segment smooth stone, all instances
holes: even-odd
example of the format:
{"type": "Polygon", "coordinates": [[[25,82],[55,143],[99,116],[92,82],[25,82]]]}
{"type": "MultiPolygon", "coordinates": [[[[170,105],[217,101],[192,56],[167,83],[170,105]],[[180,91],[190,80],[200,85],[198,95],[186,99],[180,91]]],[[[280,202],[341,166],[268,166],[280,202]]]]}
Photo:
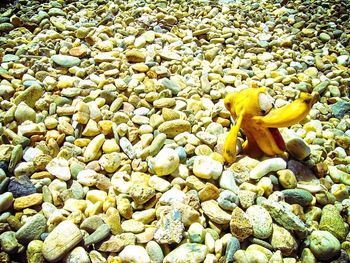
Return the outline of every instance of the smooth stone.
{"type": "Polygon", "coordinates": [[[176,120],[166,121],[160,124],[158,128],[159,132],[166,134],[168,138],[173,138],[177,135],[184,132],[190,132],[191,130],[191,126],[190,122],[186,120],[181,120],[180,119],[176,120]]]}
{"type": "Polygon", "coordinates": [[[80,225],[80,229],[82,229],[86,231],[90,234],[96,231],[99,226],[104,224],[104,223],[103,219],[99,216],[98,215],[95,215],[88,217],[85,219],[83,221],[80,225]]]}
{"type": "Polygon", "coordinates": [[[19,59],[20,61],[20,57],[16,55],[10,54],[6,54],[2,57],[2,61],[3,63],[12,62],[17,62],[19,59]]]}
{"type": "Polygon", "coordinates": [[[154,158],[154,170],[157,175],[160,176],[168,175],[175,171],[178,168],[180,160],[178,155],[176,151],[170,148],[163,148],[154,158]]]}
{"type": "Polygon", "coordinates": [[[83,237],[79,229],[73,222],[67,220],[58,224],[49,234],[46,238],[43,245],[42,251],[43,255],[47,261],[51,262],[55,262],[61,259],[66,253],[74,248],[83,238],[83,237]]]}
{"type": "Polygon", "coordinates": [[[16,198],[14,201],[13,206],[15,210],[19,210],[42,204],[43,200],[43,194],[41,193],[35,193],[33,194],[21,197],[16,198]]]}
{"type": "Polygon", "coordinates": [[[346,236],[346,232],[347,232],[345,227],[343,218],[340,214],[336,207],[330,204],[323,207],[321,217],[319,224],[319,230],[327,231],[334,235],[338,240],[342,241],[344,240],[346,236]]]}
{"type": "Polygon", "coordinates": [[[21,92],[20,93],[13,101],[16,105],[17,105],[22,102],[26,103],[28,106],[34,108],[35,104],[42,96],[44,92],[44,88],[38,85],[32,85],[32,86],[28,88],[21,92]]]}
{"type": "Polygon", "coordinates": [[[136,185],[132,185],[129,190],[129,193],[131,197],[135,202],[135,203],[140,204],[140,205],[145,203],[151,199],[156,193],[154,189],[150,187],[134,184],[136,185]]]}
{"type": "Polygon", "coordinates": [[[84,238],[84,245],[87,246],[97,243],[101,241],[107,237],[110,233],[110,229],[108,225],[109,224],[102,224],[91,234],[88,236],[84,238]]]}
{"type": "Polygon", "coordinates": [[[153,176],[151,176],[148,182],[149,186],[155,189],[156,191],[161,192],[165,192],[171,188],[171,183],[164,179],[155,175],[153,176]]]}
{"type": "Polygon", "coordinates": [[[277,172],[278,177],[279,181],[279,182],[283,188],[289,189],[293,189],[297,187],[297,181],[296,177],[292,171],[288,169],[284,169],[286,170],[281,170],[277,172]]]}
{"type": "Polygon", "coordinates": [[[237,237],[239,241],[243,241],[253,234],[253,227],[250,220],[248,216],[241,208],[237,207],[235,208],[234,208],[231,215],[230,226],[231,233],[236,237],[237,237]]]}
{"type": "Polygon", "coordinates": [[[5,211],[9,208],[10,208],[13,202],[14,198],[13,199],[13,194],[10,192],[6,192],[0,195],[0,211],[1,213],[5,211]]]}
{"type": "Polygon", "coordinates": [[[293,138],[286,143],[286,148],[289,153],[295,158],[298,160],[302,160],[309,156],[311,154],[311,150],[309,146],[307,145],[303,139],[299,138],[293,138]]]}
{"type": "Polygon", "coordinates": [[[162,263],[164,259],[164,254],[162,250],[162,249],[158,243],[152,240],[148,242],[146,246],[146,250],[152,262],[157,263],[162,263]]]}
{"type": "Polygon", "coordinates": [[[177,203],[178,202],[183,202],[186,196],[186,194],[177,188],[175,187],[172,188],[164,193],[162,195],[159,200],[159,203],[165,205],[172,205],[177,203]]]}
{"type": "Polygon", "coordinates": [[[36,189],[34,185],[27,176],[23,175],[24,176],[19,176],[18,178],[14,177],[11,177],[8,186],[8,191],[12,193],[15,198],[23,196],[26,196],[31,194],[36,193],[36,189]]]}
{"type": "Polygon", "coordinates": [[[60,55],[55,55],[51,56],[51,58],[54,62],[60,66],[69,68],[74,66],[78,66],[80,64],[81,60],[79,58],[72,56],[66,55],[62,55],[58,54],[60,55]]]}
{"type": "Polygon", "coordinates": [[[289,256],[296,251],[298,247],[297,243],[295,239],[289,231],[284,228],[277,225],[278,224],[273,224],[273,231],[271,239],[271,244],[275,250],[279,250],[281,251],[283,256],[289,256]]]}
{"type": "Polygon", "coordinates": [[[167,89],[171,91],[173,95],[177,95],[180,91],[181,89],[179,85],[173,81],[167,78],[163,78],[161,82],[162,85],[167,89]]]}
{"type": "Polygon", "coordinates": [[[92,140],[91,141],[86,148],[84,153],[83,155],[85,159],[86,163],[95,159],[97,155],[105,140],[105,135],[103,134],[101,134],[97,136],[92,140]]]}
{"type": "Polygon", "coordinates": [[[119,254],[119,256],[123,263],[124,262],[135,262],[151,263],[151,260],[145,248],[141,246],[137,245],[127,245],[119,254]]]}
{"type": "Polygon", "coordinates": [[[115,153],[111,153],[102,155],[100,159],[99,158],[99,163],[104,169],[107,173],[114,173],[119,167],[121,163],[121,158],[119,154],[114,152],[115,153]]]}
{"type": "Polygon", "coordinates": [[[135,234],[140,233],[144,231],[145,227],[143,223],[133,219],[128,219],[130,220],[125,220],[121,225],[122,228],[124,232],[128,232],[135,233],[135,234]]]}
{"type": "Polygon", "coordinates": [[[322,40],[324,42],[328,42],[331,38],[327,33],[323,33],[323,31],[319,36],[320,40],[322,40]]]}
{"type": "Polygon", "coordinates": [[[122,137],[119,142],[120,146],[123,151],[130,159],[134,159],[136,154],[132,144],[131,143],[126,137],[122,137]]]}
{"type": "Polygon", "coordinates": [[[335,103],[331,105],[330,106],[332,110],[333,116],[339,119],[342,119],[345,115],[350,113],[350,101],[340,100],[335,103]]]}
{"type": "Polygon", "coordinates": [[[240,249],[240,244],[239,240],[235,237],[231,237],[229,241],[228,242],[226,249],[225,258],[225,263],[233,262],[235,253],[240,249]]]}
{"type": "Polygon", "coordinates": [[[188,232],[189,238],[191,243],[203,243],[204,239],[204,233],[205,235],[204,228],[200,223],[196,222],[192,224],[191,224],[188,230],[188,232]]]}
{"type": "Polygon", "coordinates": [[[204,213],[209,217],[209,219],[215,223],[220,224],[227,224],[229,223],[231,219],[231,215],[222,209],[220,207],[217,202],[213,200],[209,200],[209,201],[202,202],[201,205],[202,208],[204,213]]]}
{"type": "Polygon", "coordinates": [[[196,156],[194,161],[193,168],[193,172],[197,177],[205,179],[218,179],[219,177],[222,173],[223,167],[221,163],[207,156],[196,156]]]}
{"type": "Polygon", "coordinates": [[[271,236],[272,232],[272,219],[270,215],[266,209],[261,206],[257,205],[253,205],[246,210],[246,213],[252,225],[253,229],[253,234],[256,238],[265,239],[271,236]]]}
{"type": "Polygon", "coordinates": [[[41,214],[37,214],[32,217],[28,219],[22,227],[16,232],[16,236],[17,240],[23,244],[26,244],[33,240],[38,239],[39,239],[41,234],[45,232],[46,226],[46,218],[41,214]]]}
{"type": "Polygon", "coordinates": [[[327,261],[339,254],[341,247],[341,245],[338,239],[331,234],[331,233],[327,231],[322,231],[316,230],[311,233],[311,234],[309,238],[310,242],[310,248],[312,252],[319,260],[323,260],[327,261]]]}
{"type": "Polygon", "coordinates": [[[71,252],[70,251],[67,255],[63,260],[64,263],[91,263],[88,253],[82,246],[74,248],[71,252]]]}
{"type": "Polygon", "coordinates": [[[21,123],[27,120],[34,122],[36,121],[36,112],[24,102],[20,102],[22,103],[19,103],[14,114],[14,116],[17,122],[20,123],[21,123]]]}
{"type": "Polygon", "coordinates": [[[61,157],[57,157],[53,159],[46,165],[46,170],[51,174],[59,179],[63,180],[64,181],[68,181],[71,177],[71,175],[68,162],[65,158],[61,157]]]}
{"type": "Polygon", "coordinates": [[[183,262],[187,262],[189,258],[190,260],[191,258],[191,263],[198,263],[203,262],[208,252],[208,248],[204,245],[199,244],[195,243],[185,243],[176,248],[167,255],[164,259],[163,263],[183,262]]]}
{"type": "Polygon", "coordinates": [[[286,169],[287,163],[281,158],[271,158],[261,162],[255,167],[250,171],[250,178],[254,180],[257,180],[269,173],[274,171],[278,171],[284,169],[286,169]]]}
{"type": "Polygon", "coordinates": [[[313,198],[312,194],[308,191],[301,189],[285,189],[287,190],[282,190],[283,195],[284,193],[285,200],[287,203],[294,204],[298,204],[304,207],[309,206],[312,202],[313,198]]]}

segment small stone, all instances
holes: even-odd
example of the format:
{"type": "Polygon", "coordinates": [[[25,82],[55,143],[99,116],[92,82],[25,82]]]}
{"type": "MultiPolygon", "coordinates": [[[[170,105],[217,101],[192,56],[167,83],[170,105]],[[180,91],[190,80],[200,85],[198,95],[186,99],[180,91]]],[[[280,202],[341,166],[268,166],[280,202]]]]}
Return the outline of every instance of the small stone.
{"type": "Polygon", "coordinates": [[[77,46],[79,47],[74,47],[69,50],[69,54],[72,56],[80,58],[85,57],[87,55],[87,51],[88,51],[86,47],[82,46],[77,46]]]}
{"type": "Polygon", "coordinates": [[[309,238],[310,242],[310,248],[313,254],[320,260],[328,261],[329,260],[337,255],[340,251],[341,247],[340,243],[337,238],[327,231],[320,231],[316,230],[311,233],[311,234],[309,238]]]}
{"type": "Polygon", "coordinates": [[[135,233],[135,234],[140,233],[144,231],[145,227],[143,223],[133,219],[129,219],[131,220],[125,220],[121,225],[122,228],[124,232],[128,232],[135,233]]]}
{"type": "Polygon", "coordinates": [[[296,177],[292,171],[288,169],[284,169],[277,172],[278,177],[279,181],[283,188],[292,189],[296,188],[297,186],[297,181],[296,177]]]}
{"type": "Polygon", "coordinates": [[[257,205],[253,205],[246,210],[247,215],[253,228],[253,233],[254,237],[261,239],[265,239],[271,236],[272,232],[272,219],[270,215],[266,209],[261,206],[257,205]]]}
{"type": "Polygon", "coordinates": [[[259,199],[257,203],[264,207],[269,213],[274,220],[285,228],[289,230],[293,230],[305,232],[307,230],[307,226],[306,225],[303,221],[284,205],[278,202],[262,198],[260,199],[259,199]]]}
{"type": "Polygon", "coordinates": [[[14,116],[17,122],[21,123],[27,120],[34,122],[36,121],[36,112],[24,102],[21,102],[17,107],[14,116]]]}
{"type": "Polygon", "coordinates": [[[27,257],[28,263],[43,263],[45,260],[42,254],[42,251],[43,241],[39,240],[34,240],[30,242],[27,247],[27,251],[26,255],[27,257]]]}
{"type": "Polygon", "coordinates": [[[128,61],[130,62],[137,63],[141,62],[145,62],[146,57],[144,53],[138,50],[134,49],[135,50],[130,50],[126,51],[125,55],[128,61]]]}
{"type": "Polygon", "coordinates": [[[223,168],[222,164],[220,162],[216,161],[211,158],[207,156],[196,156],[194,161],[193,168],[193,172],[197,177],[205,179],[217,179],[221,175],[223,168]]]}
{"type": "Polygon", "coordinates": [[[10,192],[6,192],[0,195],[0,211],[1,213],[5,211],[10,207],[11,207],[11,206],[13,202],[13,194],[10,192]]]}
{"type": "Polygon", "coordinates": [[[271,239],[271,244],[275,250],[279,250],[282,252],[283,256],[289,256],[296,251],[298,247],[297,243],[295,239],[290,232],[282,227],[278,226],[277,224],[273,224],[273,231],[271,239]]]}
{"type": "Polygon", "coordinates": [[[163,122],[163,123],[159,125],[158,129],[161,133],[165,133],[169,138],[173,138],[177,135],[184,132],[190,132],[191,130],[191,125],[189,121],[185,120],[179,120],[174,120],[163,122]]]}
{"type": "Polygon", "coordinates": [[[133,200],[138,204],[143,204],[150,200],[156,193],[154,189],[153,188],[140,185],[134,185],[130,187],[129,192],[130,195],[133,200]]]}
{"type": "Polygon", "coordinates": [[[239,240],[235,237],[231,237],[229,241],[228,242],[226,249],[226,253],[225,261],[226,263],[231,262],[233,262],[234,258],[234,253],[235,255],[236,251],[240,249],[240,244],[239,240]]]}
{"type": "Polygon", "coordinates": [[[160,198],[159,200],[160,204],[166,205],[170,205],[175,204],[178,202],[183,202],[184,198],[185,200],[186,195],[185,193],[175,187],[172,188],[164,193],[163,194],[160,198]]]}
{"type": "Polygon", "coordinates": [[[18,250],[22,247],[21,246],[18,242],[15,236],[15,232],[11,231],[6,231],[0,235],[0,240],[1,250],[7,253],[11,254],[15,254],[19,252],[18,250]]]}
{"type": "Polygon", "coordinates": [[[79,229],[73,222],[67,220],[60,223],[55,227],[53,231],[49,233],[49,234],[45,240],[43,245],[42,252],[45,259],[51,262],[55,262],[61,259],[66,253],[74,248],[83,238],[83,237],[79,229]]]}
{"type": "Polygon", "coordinates": [[[162,263],[164,259],[164,255],[162,249],[158,243],[152,240],[146,244],[146,250],[152,262],[157,263],[162,263]]]}
{"type": "Polygon", "coordinates": [[[167,78],[163,78],[161,83],[165,88],[170,90],[171,91],[173,95],[177,95],[180,91],[181,89],[179,85],[178,85],[173,81],[167,78]]]}
{"type": "Polygon", "coordinates": [[[150,187],[154,188],[156,191],[161,192],[165,192],[171,188],[171,184],[166,180],[160,177],[156,176],[151,176],[148,183],[150,187]]]}
{"type": "Polygon", "coordinates": [[[234,193],[228,190],[225,190],[221,192],[217,200],[218,203],[220,207],[226,210],[230,210],[231,211],[239,204],[239,200],[238,196],[234,193]]]}
{"type": "Polygon", "coordinates": [[[105,239],[110,233],[110,229],[108,225],[106,224],[102,224],[91,234],[88,236],[84,237],[84,244],[85,246],[89,246],[93,244],[95,244],[105,239]]]}
{"type": "Polygon", "coordinates": [[[188,234],[189,236],[190,242],[195,243],[203,243],[204,239],[204,233],[205,235],[204,228],[200,223],[194,222],[196,223],[191,224],[188,230],[188,234]]]}
{"type": "Polygon", "coordinates": [[[330,204],[323,207],[322,212],[321,218],[319,224],[319,230],[322,230],[330,232],[333,235],[339,240],[342,241],[345,239],[346,235],[346,230],[345,228],[343,219],[336,207],[330,204]]]}
{"type": "Polygon", "coordinates": [[[63,180],[64,181],[68,181],[71,177],[71,175],[68,162],[65,158],[61,157],[57,157],[53,159],[46,165],[46,170],[59,179],[63,180]]]}
{"type": "Polygon", "coordinates": [[[286,143],[286,147],[288,152],[291,153],[292,156],[298,160],[302,160],[309,156],[311,152],[311,150],[309,146],[305,143],[305,141],[299,138],[293,138],[286,143]]]}
{"type": "Polygon", "coordinates": [[[312,203],[313,197],[308,191],[301,189],[286,189],[288,190],[283,190],[282,193],[284,194],[285,200],[287,203],[294,204],[298,204],[304,207],[307,206],[308,206],[312,203]]]}
{"type": "Polygon", "coordinates": [[[46,226],[46,218],[41,214],[36,214],[27,220],[23,226],[16,232],[16,236],[17,240],[23,244],[27,244],[31,241],[37,239],[39,239],[41,234],[45,232],[46,226]]]}
{"type": "Polygon", "coordinates": [[[178,169],[179,163],[179,157],[176,151],[170,148],[163,148],[154,158],[154,170],[158,176],[162,176],[171,174],[173,172],[178,169]]]}
{"type": "Polygon", "coordinates": [[[258,180],[259,179],[270,172],[277,171],[284,169],[286,169],[287,163],[281,158],[271,158],[261,162],[255,167],[250,171],[250,178],[254,180],[258,180]]]}
{"type": "Polygon", "coordinates": [[[238,187],[235,180],[234,173],[228,170],[224,170],[226,171],[223,171],[221,176],[220,177],[219,184],[221,188],[231,191],[235,193],[237,193],[239,188],[238,187]]]}
{"type": "Polygon", "coordinates": [[[255,199],[257,195],[255,192],[253,192],[246,190],[239,190],[238,192],[238,196],[240,204],[241,204],[242,208],[246,209],[253,205],[255,201],[255,199]]]}
{"type": "Polygon", "coordinates": [[[19,210],[20,210],[37,205],[41,205],[43,201],[43,194],[41,193],[35,193],[33,194],[21,197],[16,198],[13,204],[14,209],[19,210]]]}
{"type": "Polygon", "coordinates": [[[178,209],[174,208],[167,214],[162,216],[158,222],[157,225],[157,229],[154,235],[154,238],[158,243],[163,244],[167,244],[180,243],[183,237],[183,233],[185,228],[183,223],[182,222],[182,217],[181,213],[178,209]]]}
{"type": "Polygon", "coordinates": [[[332,110],[333,116],[339,119],[342,119],[345,115],[350,113],[350,101],[340,100],[330,106],[332,110]]]}
{"type": "Polygon", "coordinates": [[[84,263],[91,263],[91,261],[87,252],[82,246],[74,248],[71,252],[70,251],[64,259],[64,262],[67,263],[77,263],[75,262],[84,263]]]}
{"type": "Polygon", "coordinates": [[[102,218],[99,216],[95,215],[87,218],[81,223],[80,228],[86,231],[90,234],[97,230],[97,229],[100,225],[104,224],[104,222],[102,218]]]}
{"type": "Polygon", "coordinates": [[[231,218],[230,214],[221,209],[217,202],[213,200],[209,200],[202,203],[201,204],[203,211],[209,218],[209,219],[215,223],[220,224],[226,224],[230,222],[231,218]]]}
{"type": "Polygon", "coordinates": [[[83,155],[85,159],[86,163],[95,159],[97,155],[105,140],[105,135],[103,134],[99,134],[101,135],[96,136],[89,144],[86,149],[83,155]]]}
{"type": "Polygon", "coordinates": [[[219,196],[220,191],[219,190],[216,186],[210,183],[207,183],[204,187],[204,188],[199,191],[198,195],[202,203],[203,202],[212,199],[217,199],[219,196]]]}
{"type": "Polygon", "coordinates": [[[27,176],[23,175],[24,176],[19,176],[18,178],[14,177],[11,177],[10,180],[8,187],[8,191],[12,193],[15,198],[23,196],[25,196],[36,193],[36,189],[34,185],[27,176]]]}
{"type": "Polygon", "coordinates": [[[60,55],[55,55],[51,56],[51,58],[54,62],[60,66],[69,68],[74,66],[78,66],[80,63],[80,59],[76,57],[65,55],[64,55],[58,54],[60,55]]]}
{"type": "Polygon", "coordinates": [[[321,41],[326,42],[330,40],[332,38],[326,33],[321,33],[319,36],[320,40],[323,40],[321,41]]]}
{"type": "Polygon", "coordinates": [[[204,245],[199,244],[195,243],[186,243],[181,245],[169,253],[164,259],[163,263],[183,262],[187,262],[189,258],[190,260],[191,258],[191,263],[199,263],[203,262],[208,252],[208,248],[204,245]]]}
{"type": "Polygon", "coordinates": [[[135,245],[127,245],[119,254],[119,256],[123,263],[124,262],[135,262],[151,263],[151,260],[145,248],[141,246],[135,245]]]}
{"type": "Polygon", "coordinates": [[[114,173],[119,167],[121,163],[121,158],[119,154],[117,153],[109,153],[111,154],[106,154],[102,155],[100,159],[99,158],[99,163],[104,169],[107,173],[114,173]]]}
{"type": "Polygon", "coordinates": [[[237,237],[239,241],[243,241],[247,238],[253,234],[253,227],[248,216],[241,208],[237,207],[235,208],[234,208],[231,215],[230,226],[231,233],[236,237],[237,237]]]}
{"type": "Polygon", "coordinates": [[[123,137],[122,137],[119,142],[120,146],[123,151],[130,159],[134,159],[134,158],[136,154],[134,149],[131,143],[127,138],[123,137]]]}

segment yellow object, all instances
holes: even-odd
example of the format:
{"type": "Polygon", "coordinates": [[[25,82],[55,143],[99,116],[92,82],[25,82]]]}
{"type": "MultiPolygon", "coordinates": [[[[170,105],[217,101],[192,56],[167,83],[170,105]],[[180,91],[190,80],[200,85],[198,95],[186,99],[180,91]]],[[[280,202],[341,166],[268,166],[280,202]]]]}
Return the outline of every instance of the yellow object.
{"type": "Polygon", "coordinates": [[[315,99],[312,95],[305,93],[301,93],[300,97],[293,102],[277,109],[272,109],[272,104],[269,100],[269,95],[266,93],[267,87],[257,88],[252,87],[242,90],[238,92],[234,92],[227,95],[224,101],[225,106],[230,112],[237,122],[231,129],[225,141],[223,149],[223,155],[227,163],[233,163],[236,158],[236,145],[238,132],[241,127],[245,131],[246,139],[242,146],[243,153],[255,158],[260,157],[263,153],[270,155],[282,154],[285,149],[285,144],[282,137],[277,128],[290,126],[299,122],[305,118],[309,112],[313,104],[315,99]]]}

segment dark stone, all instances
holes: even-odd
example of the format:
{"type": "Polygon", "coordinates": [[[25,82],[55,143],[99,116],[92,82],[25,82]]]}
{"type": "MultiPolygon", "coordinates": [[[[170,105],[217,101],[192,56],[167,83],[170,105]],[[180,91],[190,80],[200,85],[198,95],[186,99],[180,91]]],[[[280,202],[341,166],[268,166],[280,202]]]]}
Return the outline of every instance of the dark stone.
{"type": "Polygon", "coordinates": [[[7,161],[1,160],[0,161],[0,169],[2,169],[4,171],[7,176],[9,176],[9,172],[8,169],[9,163],[7,161]]]}
{"type": "Polygon", "coordinates": [[[26,196],[31,194],[36,193],[36,189],[34,185],[27,176],[24,175],[17,178],[13,177],[10,180],[10,182],[8,186],[8,191],[12,193],[15,198],[23,196],[26,196]]]}
{"type": "Polygon", "coordinates": [[[339,100],[339,101],[331,105],[331,108],[333,112],[333,116],[340,119],[344,117],[346,114],[350,114],[350,102],[343,100],[339,100]]]}

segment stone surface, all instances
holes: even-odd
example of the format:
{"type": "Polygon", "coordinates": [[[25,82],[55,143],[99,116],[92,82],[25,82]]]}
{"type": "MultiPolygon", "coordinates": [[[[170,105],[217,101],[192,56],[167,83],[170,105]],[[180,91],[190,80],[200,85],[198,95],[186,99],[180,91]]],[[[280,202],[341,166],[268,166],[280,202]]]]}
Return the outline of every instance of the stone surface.
{"type": "Polygon", "coordinates": [[[23,196],[26,196],[31,194],[36,193],[36,189],[34,185],[27,176],[23,175],[25,176],[20,176],[17,178],[11,178],[8,187],[8,191],[12,193],[15,198],[23,196]]]}
{"type": "Polygon", "coordinates": [[[191,261],[191,262],[198,263],[203,262],[207,253],[208,250],[206,246],[201,244],[191,243],[186,243],[181,245],[172,251],[165,257],[163,262],[165,263],[178,262],[186,262],[190,257],[191,261]]]}
{"type": "Polygon", "coordinates": [[[332,234],[327,231],[313,231],[310,236],[310,248],[313,254],[320,260],[325,260],[325,261],[329,260],[335,256],[340,252],[340,243],[332,234]]]}
{"type": "Polygon", "coordinates": [[[231,215],[230,226],[231,233],[236,237],[237,237],[239,241],[243,241],[253,234],[253,226],[250,219],[246,213],[241,209],[241,208],[238,207],[234,208],[231,215]]]}
{"type": "Polygon", "coordinates": [[[265,239],[271,236],[272,232],[272,219],[270,215],[266,209],[261,206],[257,205],[253,205],[246,210],[246,213],[249,219],[253,229],[253,233],[254,237],[262,239],[265,239]]]}
{"type": "Polygon", "coordinates": [[[145,248],[141,246],[131,245],[129,245],[125,247],[119,254],[120,259],[124,262],[139,262],[150,263],[151,261],[149,256],[145,248]]]}
{"type": "Polygon", "coordinates": [[[275,250],[279,250],[282,252],[283,256],[289,256],[294,252],[295,252],[298,246],[296,240],[289,231],[284,228],[274,224],[273,227],[273,232],[271,238],[271,244],[275,250]]]}
{"type": "Polygon", "coordinates": [[[342,216],[340,214],[336,207],[330,204],[325,206],[324,206],[322,210],[322,213],[319,224],[319,230],[327,231],[334,235],[338,240],[342,241],[344,240],[346,235],[346,231],[342,216]]]}
{"type": "Polygon", "coordinates": [[[46,218],[41,214],[37,214],[27,220],[25,224],[16,232],[16,236],[17,240],[23,244],[27,244],[31,241],[34,240],[39,239],[41,234],[45,232],[46,226],[46,218]]]}
{"type": "Polygon", "coordinates": [[[176,151],[170,148],[163,148],[154,158],[154,170],[158,176],[162,176],[171,174],[173,172],[178,169],[179,163],[179,157],[176,151]]]}
{"type": "Polygon", "coordinates": [[[221,163],[217,161],[216,161],[211,158],[207,156],[197,156],[194,161],[193,168],[193,172],[197,177],[205,179],[216,179],[221,175],[223,168],[221,163]]]}
{"type": "Polygon", "coordinates": [[[42,248],[42,252],[45,259],[51,262],[55,262],[62,258],[65,254],[74,248],[83,238],[83,237],[79,229],[75,224],[68,220],[60,223],[56,226],[53,231],[49,233],[49,234],[45,240],[42,248]]]}

